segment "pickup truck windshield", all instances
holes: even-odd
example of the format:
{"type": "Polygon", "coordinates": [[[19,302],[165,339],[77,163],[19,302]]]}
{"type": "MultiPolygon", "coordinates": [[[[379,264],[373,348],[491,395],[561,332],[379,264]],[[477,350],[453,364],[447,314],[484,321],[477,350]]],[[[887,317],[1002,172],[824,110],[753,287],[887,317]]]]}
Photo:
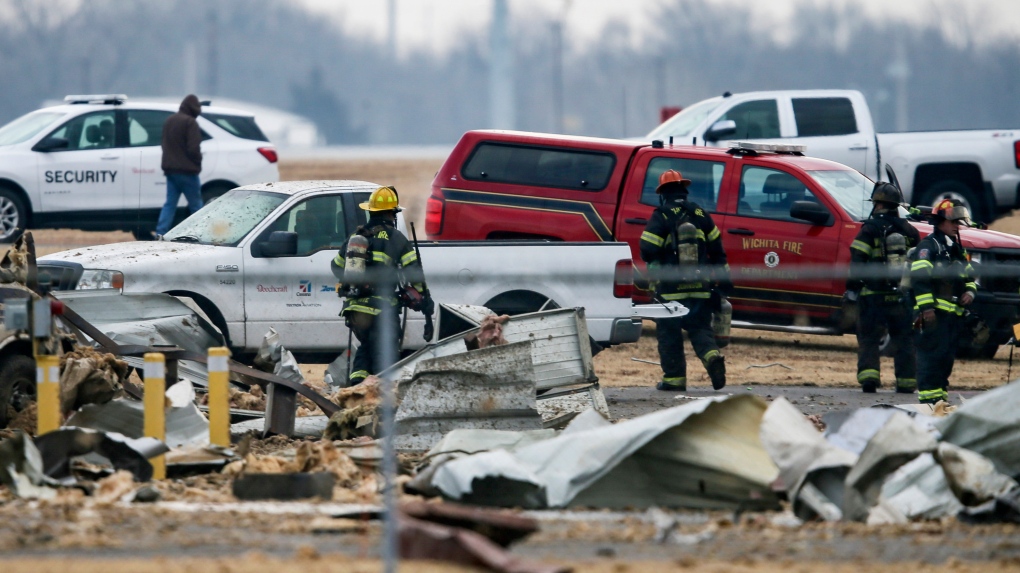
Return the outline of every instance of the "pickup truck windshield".
{"type": "Polygon", "coordinates": [[[647,135],[646,139],[660,139],[664,140],[670,136],[681,138],[689,137],[694,128],[701,124],[724,100],[707,100],[694,105],[683,110],[659,126],[647,135]]]}
{"type": "Polygon", "coordinates": [[[33,137],[65,114],[58,112],[33,112],[16,119],[0,128],[0,146],[12,145],[23,142],[33,137]]]}
{"type": "Polygon", "coordinates": [[[871,211],[870,193],[875,184],[855,170],[818,170],[806,172],[833,197],[853,220],[862,221],[868,217],[871,211]]]}
{"type": "Polygon", "coordinates": [[[287,195],[263,191],[233,190],[213,201],[172,229],[164,236],[164,240],[230,246],[234,246],[260,222],[287,199],[287,195]]]}

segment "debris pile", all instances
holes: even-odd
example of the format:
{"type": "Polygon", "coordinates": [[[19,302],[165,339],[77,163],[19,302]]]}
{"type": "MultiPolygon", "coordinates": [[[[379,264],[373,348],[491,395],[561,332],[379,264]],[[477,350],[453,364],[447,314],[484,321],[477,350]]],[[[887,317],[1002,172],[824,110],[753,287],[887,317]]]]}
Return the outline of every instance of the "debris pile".
{"type": "Polygon", "coordinates": [[[129,375],[130,367],[126,362],[109,353],[103,353],[89,347],[80,346],[61,357],[60,384],[60,402],[62,412],[66,414],[79,409],[86,404],[105,404],[122,392],[123,384],[129,375]]]}

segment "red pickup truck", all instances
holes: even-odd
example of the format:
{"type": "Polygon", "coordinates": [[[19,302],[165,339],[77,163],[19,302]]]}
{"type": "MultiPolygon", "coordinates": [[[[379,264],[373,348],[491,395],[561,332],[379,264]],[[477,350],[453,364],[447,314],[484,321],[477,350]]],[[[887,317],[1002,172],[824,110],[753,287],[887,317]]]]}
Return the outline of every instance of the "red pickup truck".
{"type": "MultiPolygon", "coordinates": [[[[735,327],[840,335],[840,312],[850,245],[872,206],[868,199],[874,183],[846,165],[791,153],[705,147],[521,132],[480,130],[465,133],[435,177],[426,208],[426,233],[431,240],[530,239],[556,241],[626,241],[639,262],[639,237],[658,200],[655,190],[661,172],[674,168],[691,180],[690,199],[708,210],[721,231],[735,286],[731,299],[735,327]],[[831,276],[819,277],[818,269],[833,268],[831,276]],[[817,273],[809,280],[802,278],[805,268],[817,273]]],[[[976,353],[989,357],[1009,339],[1020,310],[1020,279],[1001,266],[978,283],[982,286],[973,309],[988,323],[993,333],[987,345],[976,353]]],[[[1020,237],[986,230],[965,229],[962,238],[978,271],[1003,264],[1020,272],[1020,237]]],[[[917,224],[923,236],[932,231],[929,225],[917,224]]]]}

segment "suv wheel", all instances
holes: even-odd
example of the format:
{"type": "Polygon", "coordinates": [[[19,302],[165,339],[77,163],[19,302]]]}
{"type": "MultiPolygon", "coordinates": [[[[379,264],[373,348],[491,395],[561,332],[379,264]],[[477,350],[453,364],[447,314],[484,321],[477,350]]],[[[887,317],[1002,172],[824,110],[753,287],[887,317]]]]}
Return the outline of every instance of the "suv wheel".
{"type": "Polygon", "coordinates": [[[0,187],[0,243],[10,243],[17,239],[24,232],[27,222],[27,209],[18,193],[8,188],[0,187]]]}

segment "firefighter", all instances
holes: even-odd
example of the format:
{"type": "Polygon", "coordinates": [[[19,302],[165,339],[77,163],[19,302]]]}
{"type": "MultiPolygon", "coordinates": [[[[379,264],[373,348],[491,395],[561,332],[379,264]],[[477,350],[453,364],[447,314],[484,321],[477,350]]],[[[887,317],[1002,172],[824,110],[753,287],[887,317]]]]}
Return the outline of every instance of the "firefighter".
{"type": "Polygon", "coordinates": [[[357,385],[371,374],[377,374],[396,362],[400,347],[400,307],[407,306],[431,316],[435,305],[424,293],[424,275],[414,247],[403,233],[396,228],[396,215],[401,210],[396,190],[392,187],[380,187],[373,192],[367,202],[360,204],[360,208],[370,212],[368,223],[359,227],[338,252],[331,263],[331,270],[340,282],[337,293],[346,299],[340,314],[360,344],[354,357],[348,385],[357,385]]]}
{"type": "Polygon", "coordinates": [[[716,341],[712,327],[712,304],[732,289],[726,257],[722,244],[720,232],[704,209],[687,199],[691,180],[683,178],[680,172],[670,169],[661,174],[656,192],[660,195],[660,205],[653,213],[641,236],[640,245],[641,257],[647,264],[652,291],[659,301],[679,301],[690,310],[684,317],[656,319],[658,350],[664,377],[655,388],[665,391],[685,391],[687,382],[683,340],[683,329],[687,332],[694,350],[707,370],[714,389],[719,390],[725,386],[725,363],[716,341]]]}
{"type": "Polygon", "coordinates": [[[874,393],[880,385],[880,356],[879,347],[884,330],[888,332],[894,353],[895,388],[897,393],[911,393],[917,388],[915,352],[912,328],[912,302],[907,291],[900,286],[908,249],[916,246],[919,241],[919,232],[898,214],[898,207],[904,202],[899,188],[887,182],[877,182],[870,197],[874,208],[850,247],[850,271],[844,299],[852,304],[856,301],[858,317],[856,327],[858,346],[857,380],[864,393],[874,393]]]}
{"type": "Polygon", "coordinates": [[[935,231],[919,243],[911,267],[910,275],[915,301],[914,309],[917,316],[917,377],[919,402],[933,404],[941,400],[948,401],[948,382],[954,364],[957,342],[964,333],[963,313],[975,299],[977,287],[967,253],[959,239],[959,227],[968,225],[969,213],[968,208],[957,201],[943,199],[933,208],[931,216],[935,231]]]}

